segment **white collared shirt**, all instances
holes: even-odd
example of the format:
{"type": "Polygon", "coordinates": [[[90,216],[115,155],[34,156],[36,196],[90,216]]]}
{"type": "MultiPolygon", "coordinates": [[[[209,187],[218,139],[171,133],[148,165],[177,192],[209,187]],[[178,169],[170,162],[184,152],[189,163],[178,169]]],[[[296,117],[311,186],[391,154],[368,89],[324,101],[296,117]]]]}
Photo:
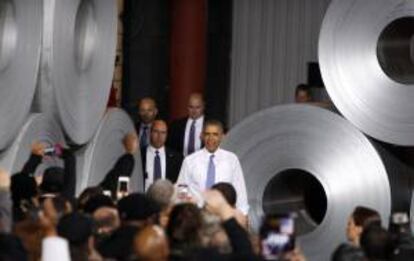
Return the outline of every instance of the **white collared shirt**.
{"type": "Polygon", "coordinates": [[[165,148],[164,146],[158,149],[154,148],[151,144],[147,147],[146,154],[146,169],[147,177],[145,181],[145,192],[154,181],[154,159],[156,154],[156,150],[160,151],[159,152],[160,159],[161,165],[161,178],[164,179],[166,178],[166,157],[165,148]]]}
{"type": "MultiPolygon", "coordinates": [[[[204,116],[202,116],[195,120],[195,142],[194,151],[198,151],[201,147],[202,146],[201,135],[204,122],[204,116]]],[[[184,156],[188,156],[188,147],[190,131],[191,125],[193,121],[193,119],[188,117],[185,130],[184,143],[184,147],[183,152],[184,156]]]]}
{"type": "MultiPolygon", "coordinates": [[[[226,182],[233,185],[237,194],[237,198],[236,207],[247,215],[249,207],[248,204],[246,187],[242,169],[239,161],[237,157],[234,153],[219,148],[214,152],[215,176],[215,183],[222,182],[226,182]]],[[[200,198],[201,193],[206,189],[207,172],[211,153],[204,148],[186,157],[183,162],[177,182],[177,184],[187,184],[192,193],[196,198],[200,198]]]]}

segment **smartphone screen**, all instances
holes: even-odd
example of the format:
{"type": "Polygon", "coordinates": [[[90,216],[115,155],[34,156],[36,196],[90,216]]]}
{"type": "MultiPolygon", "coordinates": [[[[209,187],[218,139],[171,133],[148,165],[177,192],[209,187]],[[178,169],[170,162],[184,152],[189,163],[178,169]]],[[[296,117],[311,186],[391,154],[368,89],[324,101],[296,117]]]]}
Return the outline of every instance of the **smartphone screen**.
{"type": "Polygon", "coordinates": [[[120,199],[128,195],[129,193],[129,181],[130,181],[129,177],[119,177],[118,182],[117,194],[117,198],[120,199]]]}
{"type": "Polygon", "coordinates": [[[189,190],[188,185],[184,184],[179,184],[177,190],[177,199],[180,201],[185,202],[187,199],[189,194],[189,190]]]}
{"type": "Polygon", "coordinates": [[[128,192],[128,182],[126,181],[120,181],[119,184],[119,190],[122,192],[128,192]]]}
{"type": "Polygon", "coordinates": [[[55,151],[54,147],[48,147],[50,148],[45,148],[44,150],[44,154],[49,156],[53,156],[53,155],[55,151]]]}
{"type": "Polygon", "coordinates": [[[291,251],[295,248],[295,238],[294,219],[288,215],[274,215],[272,216],[268,216],[265,218],[261,228],[260,235],[261,240],[262,256],[267,260],[277,260],[284,254],[291,251]]]}

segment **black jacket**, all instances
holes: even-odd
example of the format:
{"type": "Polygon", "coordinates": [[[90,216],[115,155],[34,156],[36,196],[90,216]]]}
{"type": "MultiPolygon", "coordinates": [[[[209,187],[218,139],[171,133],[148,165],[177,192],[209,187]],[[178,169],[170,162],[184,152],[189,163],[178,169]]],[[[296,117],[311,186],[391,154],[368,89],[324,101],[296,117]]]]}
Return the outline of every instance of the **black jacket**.
{"type": "MultiPolygon", "coordinates": [[[[166,159],[166,178],[172,182],[173,183],[175,183],[178,177],[180,169],[182,164],[183,158],[182,154],[174,150],[167,147],[165,147],[166,159]]],[[[146,172],[146,149],[141,151],[142,167],[143,167],[144,179],[146,179],[148,175],[146,172]]]]}
{"type": "MultiPolygon", "coordinates": [[[[185,131],[188,118],[187,116],[186,118],[182,118],[172,122],[169,128],[168,136],[167,141],[167,146],[183,154],[184,152],[184,147],[185,131]]],[[[204,122],[205,122],[210,119],[208,118],[204,115],[204,122]]],[[[204,144],[202,144],[202,147],[204,147],[204,144]]]]}
{"type": "Polygon", "coordinates": [[[128,153],[125,153],[118,159],[114,166],[107,174],[103,180],[100,184],[101,187],[105,190],[110,190],[112,193],[114,196],[117,188],[118,180],[119,176],[123,176],[130,177],[133,171],[135,164],[135,160],[133,155],[128,153]]]}

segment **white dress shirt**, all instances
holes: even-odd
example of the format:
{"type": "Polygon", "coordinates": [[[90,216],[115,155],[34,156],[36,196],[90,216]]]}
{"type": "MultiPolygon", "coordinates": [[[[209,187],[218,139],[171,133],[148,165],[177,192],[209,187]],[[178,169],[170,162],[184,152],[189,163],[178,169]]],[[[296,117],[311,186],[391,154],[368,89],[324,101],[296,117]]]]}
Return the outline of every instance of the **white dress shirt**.
{"type": "MultiPolygon", "coordinates": [[[[194,151],[198,151],[201,147],[202,146],[202,142],[200,136],[202,132],[204,121],[204,116],[202,116],[195,120],[195,142],[194,151]]],[[[193,119],[189,118],[188,117],[185,130],[184,143],[184,147],[183,152],[184,156],[188,156],[188,147],[190,132],[191,125],[193,121],[193,119]]]]}
{"type": "MultiPolygon", "coordinates": [[[[231,183],[235,188],[237,195],[236,207],[245,214],[247,214],[249,209],[245,182],[242,169],[239,161],[236,155],[233,153],[219,148],[214,152],[215,176],[215,183],[222,182],[231,183]]],[[[177,182],[177,184],[187,184],[194,197],[200,199],[201,193],[206,189],[205,184],[206,186],[207,173],[210,157],[212,153],[209,152],[204,148],[186,157],[183,162],[177,182]]]]}
{"type": "Polygon", "coordinates": [[[151,144],[147,147],[146,154],[146,169],[147,177],[145,181],[145,192],[154,181],[154,159],[156,154],[156,150],[160,151],[159,152],[160,159],[161,165],[161,178],[164,179],[166,178],[166,157],[165,148],[164,146],[158,149],[154,148],[151,144]]]}

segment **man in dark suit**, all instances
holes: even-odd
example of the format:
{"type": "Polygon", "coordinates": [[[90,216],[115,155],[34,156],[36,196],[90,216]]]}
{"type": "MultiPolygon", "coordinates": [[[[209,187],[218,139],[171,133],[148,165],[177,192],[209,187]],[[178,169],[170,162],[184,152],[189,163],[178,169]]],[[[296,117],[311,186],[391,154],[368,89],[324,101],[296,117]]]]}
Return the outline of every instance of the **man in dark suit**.
{"type": "Polygon", "coordinates": [[[141,151],[143,169],[145,180],[145,191],[156,179],[168,179],[174,184],[178,176],[181,166],[184,157],[179,153],[165,146],[165,144],[167,137],[168,127],[164,120],[155,120],[152,124],[150,136],[150,143],[148,147],[141,151]]]}
{"type": "Polygon", "coordinates": [[[184,118],[172,122],[170,129],[168,141],[168,145],[172,148],[186,156],[198,150],[204,146],[200,137],[205,120],[204,112],[205,104],[202,94],[198,93],[194,93],[190,95],[188,102],[188,116],[184,118]]]}
{"type": "Polygon", "coordinates": [[[138,134],[140,147],[141,150],[145,149],[148,146],[150,138],[150,131],[152,123],[156,118],[158,113],[157,105],[154,99],[149,97],[145,97],[140,100],[138,104],[139,121],[135,125],[136,130],[138,134]]]}

